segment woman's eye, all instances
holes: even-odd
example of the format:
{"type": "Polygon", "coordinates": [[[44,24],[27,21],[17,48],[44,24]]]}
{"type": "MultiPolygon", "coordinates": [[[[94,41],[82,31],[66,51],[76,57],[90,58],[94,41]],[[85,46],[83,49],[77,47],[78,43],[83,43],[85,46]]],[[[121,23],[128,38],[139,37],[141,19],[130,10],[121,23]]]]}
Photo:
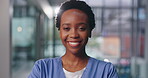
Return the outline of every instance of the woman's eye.
{"type": "Polygon", "coordinates": [[[82,30],[80,31],[83,31],[87,29],[82,27],[78,29],[82,30]]]}
{"type": "Polygon", "coordinates": [[[62,28],[67,31],[71,29],[68,27],[64,27],[66,28],[62,28]]]}

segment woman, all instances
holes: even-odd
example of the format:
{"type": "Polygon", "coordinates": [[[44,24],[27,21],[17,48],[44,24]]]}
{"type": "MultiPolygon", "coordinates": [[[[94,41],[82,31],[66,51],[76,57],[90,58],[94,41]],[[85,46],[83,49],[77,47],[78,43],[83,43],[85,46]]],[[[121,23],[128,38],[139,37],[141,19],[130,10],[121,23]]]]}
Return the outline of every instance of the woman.
{"type": "Polygon", "coordinates": [[[29,76],[29,78],[118,78],[117,72],[116,71],[114,67],[111,63],[104,62],[88,56],[85,51],[85,47],[88,41],[89,37],[91,37],[91,32],[95,25],[94,15],[90,7],[85,2],[81,1],[68,1],[64,3],[63,3],[57,16],[56,21],[56,26],[59,30],[60,37],[62,42],[66,49],[66,53],[61,57],[54,58],[50,58],[38,60],[35,64],[33,69],[29,76]]]}

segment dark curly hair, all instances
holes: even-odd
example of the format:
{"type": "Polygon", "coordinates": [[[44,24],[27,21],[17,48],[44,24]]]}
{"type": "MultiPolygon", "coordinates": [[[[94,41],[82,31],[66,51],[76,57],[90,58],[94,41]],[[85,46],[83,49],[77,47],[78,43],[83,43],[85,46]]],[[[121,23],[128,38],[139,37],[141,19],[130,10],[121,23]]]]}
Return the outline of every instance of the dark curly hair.
{"type": "Polygon", "coordinates": [[[55,22],[56,20],[55,24],[56,22],[56,26],[59,30],[60,27],[61,17],[63,13],[67,10],[72,9],[77,9],[83,11],[88,17],[89,25],[91,30],[95,28],[95,22],[94,13],[92,11],[90,6],[88,5],[83,1],[80,1],[72,0],[70,1],[64,2],[61,6],[59,12],[56,17],[55,22]]]}

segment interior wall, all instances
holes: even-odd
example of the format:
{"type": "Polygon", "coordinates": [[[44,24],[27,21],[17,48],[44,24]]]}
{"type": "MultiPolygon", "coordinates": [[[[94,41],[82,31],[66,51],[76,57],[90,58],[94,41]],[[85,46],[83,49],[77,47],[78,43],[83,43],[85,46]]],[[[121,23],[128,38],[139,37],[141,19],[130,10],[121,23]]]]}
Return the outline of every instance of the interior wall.
{"type": "Polygon", "coordinates": [[[0,78],[10,78],[10,12],[9,7],[10,9],[9,5],[10,7],[10,0],[0,0],[0,78]]]}

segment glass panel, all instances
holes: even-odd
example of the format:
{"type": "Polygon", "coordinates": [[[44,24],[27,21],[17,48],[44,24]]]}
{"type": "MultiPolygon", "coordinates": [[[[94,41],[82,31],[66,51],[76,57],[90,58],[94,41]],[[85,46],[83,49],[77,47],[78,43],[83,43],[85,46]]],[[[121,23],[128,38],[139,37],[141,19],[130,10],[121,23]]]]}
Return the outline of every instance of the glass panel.
{"type": "Polygon", "coordinates": [[[121,6],[124,7],[132,7],[132,6],[131,3],[132,5],[132,0],[121,0],[121,6]]]}
{"type": "Polygon", "coordinates": [[[49,20],[46,16],[43,22],[44,23],[43,30],[44,33],[43,33],[44,35],[43,38],[45,39],[43,40],[44,43],[43,43],[44,54],[43,57],[47,58],[46,57],[48,57],[51,55],[49,52],[53,52],[48,50],[51,50],[51,48],[48,47],[48,43],[49,43],[50,37],[49,36],[50,35],[49,29],[51,28],[49,26],[50,23],[48,22],[52,20],[49,20]],[[49,52],[48,51],[49,51],[49,52]]]}
{"type": "Polygon", "coordinates": [[[144,47],[145,43],[144,45],[145,40],[144,37],[145,33],[146,19],[146,15],[145,8],[139,8],[139,13],[138,11],[139,15],[138,13],[139,21],[138,25],[139,23],[138,33],[138,37],[139,45],[138,43],[139,50],[138,48],[139,53],[138,51],[138,56],[143,58],[145,53],[144,52],[144,47]]]}
{"type": "Polygon", "coordinates": [[[92,33],[93,34],[92,37],[95,36],[99,36],[101,34],[102,24],[102,20],[101,22],[102,16],[102,9],[101,8],[93,7],[92,9],[95,15],[95,20],[96,26],[92,33]]]}
{"type": "Polygon", "coordinates": [[[35,60],[37,59],[36,48],[36,43],[37,21],[39,21],[40,20],[36,18],[39,18],[40,13],[36,7],[32,5],[30,5],[25,1],[27,0],[14,0],[14,4],[13,6],[14,12],[13,10],[12,25],[12,30],[11,28],[12,34],[12,51],[11,55],[12,59],[11,65],[12,71],[12,78],[27,78],[31,70],[35,60]]]}
{"type": "Polygon", "coordinates": [[[105,2],[105,7],[118,7],[119,5],[119,1],[121,0],[105,0],[104,4],[105,2]]]}
{"type": "Polygon", "coordinates": [[[46,45],[46,49],[44,51],[44,57],[53,57],[54,53],[53,55],[54,51],[53,53],[53,38],[54,40],[53,35],[53,28],[54,24],[53,26],[54,22],[53,24],[53,19],[49,19],[48,22],[47,28],[49,29],[45,29],[48,31],[44,33],[47,33],[46,37],[47,35],[46,39],[47,38],[45,42],[47,42],[43,45],[46,45]]]}
{"type": "Polygon", "coordinates": [[[103,0],[82,0],[80,1],[85,1],[87,3],[91,6],[94,7],[94,6],[97,7],[102,7],[103,5],[103,0]]]}
{"type": "Polygon", "coordinates": [[[102,32],[103,30],[102,35],[105,36],[110,36],[110,35],[114,36],[118,36],[119,35],[118,30],[119,32],[119,25],[118,27],[119,23],[119,10],[117,9],[104,9],[104,13],[103,18],[105,20],[101,20],[103,21],[103,28],[102,32]]]}
{"type": "MultiPolygon", "coordinates": [[[[36,19],[34,17],[30,17],[25,15],[25,16],[22,14],[21,14],[18,16],[13,15],[15,16],[12,18],[12,45],[13,49],[12,54],[12,78],[21,78],[19,77],[24,78],[22,77],[26,78],[31,69],[32,68],[35,50],[34,48],[35,46],[34,41],[35,43],[35,40],[34,35],[35,37],[34,31],[35,33],[36,19]]],[[[19,10],[17,8],[13,11],[15,12],[15,10],[19,10]]],[[[20,10],[22,9],[18,7],[20,10]]]]}

